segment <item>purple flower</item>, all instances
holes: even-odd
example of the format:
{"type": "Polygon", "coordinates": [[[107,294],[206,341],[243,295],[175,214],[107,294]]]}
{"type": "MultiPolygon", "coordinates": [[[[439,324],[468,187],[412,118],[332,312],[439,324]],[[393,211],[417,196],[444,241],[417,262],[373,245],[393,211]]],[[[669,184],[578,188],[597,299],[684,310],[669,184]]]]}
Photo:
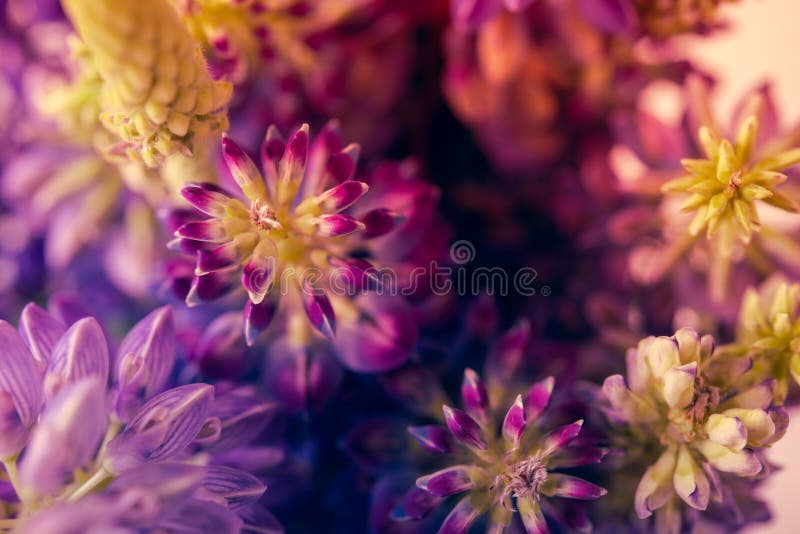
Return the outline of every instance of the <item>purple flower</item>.
{"type": "Polygon", "coordinates": [[[537,418],[549,401],[552,379],[535,384],[526,397],[534,409],[528,410],[522,395],[518,395],[503,416],[498,410],[501,406],[491,404],[480,377],[473,370],[466,369],[461,393],[466,411],[444,405],[443,410],[447,430],[434,426],[409,428],[410,432],[425,449],[440,455],[444,468],[416,480],[417,488],[410,491],[394,512],[396,519],[410,519],[422,517],[441,500],[452,495],[459,495],[459,499],[440,527],[440,532],[466,532],[481,515],[487,514],[490,527],[495,531],[504,531],[517,511],[528,532],[547,532],[544,514],[559,518],[559,504],[553,497],[584,500],[596,499],[606,494],[606,490],[575,476],[558,472],[559,468],[595,463],[603,456],[602,452],[594,449],[576,451],[571,445],[580,432],[583,422],[579,420],[546,433],[536,426],[537,418]]]}

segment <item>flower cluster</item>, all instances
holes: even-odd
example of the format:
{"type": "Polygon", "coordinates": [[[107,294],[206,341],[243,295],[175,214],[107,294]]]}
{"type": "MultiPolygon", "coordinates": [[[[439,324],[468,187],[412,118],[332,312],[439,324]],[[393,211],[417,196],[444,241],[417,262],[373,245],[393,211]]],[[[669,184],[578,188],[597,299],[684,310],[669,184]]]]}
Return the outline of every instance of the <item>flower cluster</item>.
{"type": "Polygon", "coordinates": [[[31,303],[22,312],[18,331],[5,321],[0,322],[0,334],[3,342],[0,393],[3,409],[2,461],[17,500],[6,502],[17,510],[10,524],[34,531],[95,508],[103,510],[96,523],[110,527],[160,528],[190,513],[224,524],[243,524],[237,513],[257,501],[266,487],[249,473],[222,466],[205,466],[186,457],[193,442],[219,439],[222,421],[211,414],[215,388],[207,384],[192,384],[166,389],[175,358],[175,332],[170,308],[160,308],[137,323],[120,344],[113,367],[103,329],[94,317],[80,318],[71,325],[31,303]],[[105,485],[109,487],[97,496],[83,500],[90,492],[105,485]],[[143,501],[147,493],[157,490],[151,501],[143,501]]]}
{"type": "Polygon", "coordinates": [[[702,511],[707,509],[711,499],[730,505],[720,473],[744,477],[756,476],[763,469],[762,450],[781,438],[789,421],[786,410],[774,406],[770,381],[748,386],[741,380],[754,363],[747,357],[722,358],[715,354],[714,337],[701,335],[689,328],[683,328],[670,337],[648,337],[626,355],[627,377],[616,375],[606,378],[601,389],[608,406],[606,412],[615,432],[619,432],[624,446],[631,446],[628,440],[645,442],[644,447],[655,453],[656,460],[644,472],[635,493],[635,511],[642,520],[656,513],[658,527],[669,532],[680,531],[683,506],[702,511]]]}
{"type": "Polygon", "coordinates": [[[785,68],[751,90],[725,115],[716,89],[754,71],[747,53],[733,58],[740,71],[726,69],[723,56],[708,73],[696,50],[724,36],[749,38],[736,25],[749,11],[791,9],[721,0],[7,0],[0,5],[0,490],[0,531],[48,533],[101,532],[227,533],[340,532],[658,532],[735,531],[774,518],[781,529],[787,517],[771,478],[784,463],[790,478],[796,463],[778,443],[788,430],[800,376],[799,126],[783,122],[796,112],[776,99],[785,68]]]}

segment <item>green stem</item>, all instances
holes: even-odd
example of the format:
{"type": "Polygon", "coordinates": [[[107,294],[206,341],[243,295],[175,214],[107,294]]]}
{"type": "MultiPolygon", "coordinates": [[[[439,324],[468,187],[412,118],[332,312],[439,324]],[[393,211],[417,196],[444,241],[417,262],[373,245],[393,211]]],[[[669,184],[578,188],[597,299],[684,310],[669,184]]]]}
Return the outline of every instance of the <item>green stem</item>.
{"type": "Polygon", "coordinates": [[[68,503],[82,498],[108,479],[111,475],[102,467],[97,471],[85,482],[72,493],[67,499],[68,503]]]}

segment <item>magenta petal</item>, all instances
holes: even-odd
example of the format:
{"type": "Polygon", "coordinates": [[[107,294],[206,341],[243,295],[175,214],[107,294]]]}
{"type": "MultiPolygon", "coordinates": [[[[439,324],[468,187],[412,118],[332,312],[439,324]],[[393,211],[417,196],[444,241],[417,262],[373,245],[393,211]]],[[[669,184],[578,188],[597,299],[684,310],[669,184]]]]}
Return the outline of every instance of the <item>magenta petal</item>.
{"type": "Polygon", "coordinates": [[[365,214],[361,217],[361,221],[366,227],[360,235],[366,239],[381,237],[395,229],[399,225],[403,218],[397,214],[385,208],[377,208],[365,214]]]}
{"type": "Polygon", "coordinates": [[[229,508],[233,510],[240,510],[251,506],[256,503],[266,490],[266,486],[255,477],[246,471],[225,466],[209,465],[203,469],[205,476],[202,486],[208,492],[216,497],[222,497],[229,508]]]}
{"type": "Polygon", "coordinates": [[[272,256],[261,256],[254,253],[244,266],[241,278],[243,286],[250,296],[250,300],[259,304],[270,290],[273,284],[275,271],[275,258],[272,256]]]}
{"type": "Polygon", "coordinates": [[[93,456],[105,432],[108,422],[108,413],[105,407],[105,383],[96,377],[89,377],[64,387],[50,403],[33,433],[20,468],[20,478],[25,487],[42,496],[54,495],[63,489],[64,482],[76,469],[84,467],[93,456]]]}
{"type": "Polygon", "coordinates": [[[533,386],[524,394],[523,403],[525,407],[525,419],[530,422],[535,420],[546,408],[549,403],[555,383],[554,377],[548,377],[532,385],[533,386]]]}
{"type": "Polygon", "coordinates": [[[484,438],[483,433],[478,423],[466,413],[460,410],[444,405],[443,408],[446,423],[453,436],[466,446],[482,450],[487,450],[488,446],[484,438]]]}
{"type": "Polygon", "coordinates": [[[221,142],[223,157],[237,185],[244,190],[249,189],[251,184],[262,180],[260,173],[251,159],[231,138],[223,135],[221,142]]]}
{"type": "Polygon", "coordinates": [[[267,298],[255,305],[253,302],[248,300],[243,311],[243,323],[246,342],[248,346],[252,346],[260,334],[269,326],[277,311],[277,302],[269,298],[267,298]]]}
{"type": "Polygon", "coordinates": [[[478,509],[473,505],[471,496],[467,496],[458,502],[445,519],[437,532],[440,534],[465,534],[478,517],[482,514],[482,510],[478,509]]]}
{"type": "Polygon", "coordinates": [[[150,461],[163,461],[174,457],[183,451],[196,437],[206,421],[208,411],[214,395],[214,388],[207,384],[191,384],[168,390],[152,398],[138,411],[120,434],[110,442],[104,466],[113,473],[120,473],[150,461]]]}
{"type": "Polygon", "coordinates": [[[293,345],[284,337],[270,344],[265,376],[269,390],[289,409],[302,412],[322,407],[336,390],[342,378],[342,369],[331,355],[327,343],[315,344],[309,347],[293,345]]]}
{"type": "Polygon", "coordinates": [[[213,217],[220,218],[224,216],[226,211],[226,206],[231,197],[225,191],[213,184],[207,183],[201,183],[199,184],[188,184],[181,189],[181,195],[193,206],[200,211],[213,217]]]}
{"type": "Polygon", "coordinates": [[[497,13],[502,10],[503,6],[500,0],[452,0],[451,5],[451,15],[454,25],[461,30],[473,30],[479,27],[497,13]]]}
{"type": "Polygon", "coordinates": [[[326,212],[338,212],[345,209],[353,204],[367,192],[368,186],[364,182],[350,180],[345,182],[326,191],[319,195],[317,200],[321,209],[326,212]]]}
{"type": "Polygon", "coordinates": [[[475,485],[470,476],[470,471],[474,467],[463,465],[458,465],[443,469],[434,473],[418,478],[416,482],[416,486],[434,495],[444,497],[472,489],[475,485]]]}
{"type": "Polygon", "coordinates": [[[343,185],[354,176],[357,164],[358,154],[358,150],[352,150],[350,151],[342,151],[331,156],[328,162],[327,169],[334,183],[343,185]]]}
{"type": "Polygon", "coordinates": [[[488,397],[485,386],[479,375],[473,369],[465,368],[461,389],[462,403],[467,413],[471,415],[474,419],[482,424],[487,424],[487,419],[486,411],[488,407],[488,397]]]}
{"type": "Polygon", "coordinates": [[[285,150],[286,144],[278,129],[272,124],[268,129],[265,138],[262,143],[260,152],[263,166],[265,167],[270,163],[275,163],[279,161],[285,150]]]}
{"type": "Polygon", "coordinates": [[[358,221],[349,215],[341,214],[323,214],[311,220],[316,224],[317,231],[317,235],[324,237],[337,237],[347,235],[365,228],[364,224],[358,221]]]}
{"type": "Polygon", "coordinates": [[[90,376],[98,376],[104,383],[108,380],[110,361],[107,343],[103,332],[98,322],[92,316],[80,320],[73,324],[56,345],[47,369],[45,382],[46,396],[51,399],[63,384],[71,383],[90,376]]]}
{"type": "Polygon", "coordinates": [[[303,281],[303,303],[306,313],[311,324],[315,329],[329,339],[333,339],[335,335],[335,314],[327,295],[324,291],[314,288],[307,279],[303,281]]]}
{"type": "Polygon", "coordinates": [[[575,499],[586,500],[594,500],[607,494],[607,490],[580,478],[574,476],[558,473],[550,473],[548,477],[548,483],[552,483],[555,485],[551,492],[556,496],[575,499]]]}
{"type": "Polygon", "coordinates": [[[505,440],[514,448],[518,446],[526,425],[525,410],[521,395],[518,395],[506,414],[503,424],[502,430],[505,440]]]}
{"type": "Polygon", "coordinates": [[[554,468],[559,467],[573,467],[600,463],[609,451],[605,448],[586,446],[571,446],[556,452],[550,461],[549,465],[554,468]]]}
{"type": "Polygon", "coordinates": [[[233,275],[229,272],[214,272],[194,277],[191,284],[190,289],[186,297],[186,302],[189,307],[194,306],[205,302],[209,302],[219,298],[231,290],[233,275]]]}
{"type": "Polygon", "coordinates": [[[224,269],[237,264],[240,258],[239,247],[235,241],[229,241],[209,251],[205,250],[198,251],[197,266],[197,274],[204,274],[224,269]]]}
{"type": "Polygon", "coordinates": [[[553,431],[542,440],[542,456],[548,456],[563,448],[578,436],[582,427],[583,420],[579,420],[574,423],[562,426],[553,431]]]}
{"type": "Polygon", "coordinates": [[[331,275],[331,285],[338,290],[337,294],[354,295],[364,292],[369,289],[377,289],[383,287],[383,281],[377,268],[367,261],[359,258],[340,258],[332,256],[327,259],[334,269],[331,275]]]}
{"type": "Polygon", "coordinates": [[[289,138],[286,149],[279,163],[279,173],[282,179],[288,181],[294,181],[303,179],[303,171],[306,165],[308,155],[309,143],[308,125],[304,124],[289,138]]]}
{"type": "Polygon", "coordinates": [[[448,437],[448,432],[442,427],[438,425],[426,425],[424,426],[410,426],[406,429],[424,449],[434,453],[445,454],[452,450],[448,437]]]}
{"type": "Polygon", "coordinates": [[[66,327],[60,320],[56,319],[35,303],[29,303],[23,310],[20,317],[19,330],[22,338],[28,346],[34,358],[44,367],[47,363],[58,340],[66,331],[66,327]]]}
{"type": "Polygon", "coordinates": [[[189,222],[183,225],[175,232],[175,236],[184,239],[207,242],[218,243],[225,242],[228,238],[224,225],[220,220],[214,219],[209,220],[189,222]]]}

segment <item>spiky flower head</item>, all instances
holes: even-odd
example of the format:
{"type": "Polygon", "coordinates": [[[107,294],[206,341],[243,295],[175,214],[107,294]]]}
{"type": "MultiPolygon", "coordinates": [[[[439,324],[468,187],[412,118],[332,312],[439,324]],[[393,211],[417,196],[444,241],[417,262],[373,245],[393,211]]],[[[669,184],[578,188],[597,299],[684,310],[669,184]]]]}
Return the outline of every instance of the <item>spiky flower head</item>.
{"type": "MultiPolygon", "coordinates": [[[[556,497],[581,500],[596,499],[606,494],[605,490],[578,477],[558,472],[559,469],[595,463],[603,457],[603,450],[587,447],[570,446],[580,432],[583,422],[579,420],[546,433],[538,427],[537,420],[548,405],[554,384],[553,377],[537,382],[523,395],[518,395],[503,417],[502,406],[492,405],[482,380],[473,370],[466,369],[461,391],[464,410],[442,406],[447,429],[434,425],[408,428],[410,432],[424,449],[441,455],[448,467],[417,479],[417,488],[428,495],[427,499],[434,505],[453,495],[461,496],[441,526],[439,532],[466,532],[480,516],[487,514],[491,532],[502,532],[511,525],[517,512],[527,532],[547,532],[545,516],[564,517],[556,497]]],[[[413,499],[414,493],[409,493],[394,514],[399,519],[414,517],[423,499],[413,499]]],[[[573,526],[590,528],[588,521],[579,514],[569,519],[573,526]]]]}
{"type": "Polygon", "coordinates": [[[605,412],[612,425],[611,438],[624,451],[645,445],[654,454],[647,461],[652,463],[643,474],[636,490],[634,507],[638,517],[644,519],[656,512],[658,524],[669,525],[668,532],[678,532],[682,516],[691,510],[707,510],[710,501],[721,502],[724,490],[719,474],[752,478],[762,470],[761,451],[783,435],[788,421],[784,409],[773,407],[772,386],[769,382],[740,387],[740,380],[753,364],[749,358],[721,358],[715,355],[713,337],[700,335],[691,328],[683,328],[670,337],[647,337],[627,353],[627,379],[621,375],[610,376],[604,382],[602,390],[609,407],[605,412]]]}
{"type": "Polygon", "coordinates": [[[800,300],[800,285],[796,283],[789,283],[780,277],[776,276],[769,279],[758,289],[752,287],[748,288],[742,300],[736,333],[735,342],[720,348],[722,353],[736,355],[746,355],[753,359],[753,367],[746,375],[749,380],[756,382],[773,379],[775,387],[774,392],[776,404],[783,404],[787,396],[791,377],[800,384],[800,317],[798,317],[798,304],[800,300]]]}
{"type": "Polygon", "coordinates": [[[333,338],[335,331],[333,297],[347,296],[343,283],[351,288],[369,286],[374,275],[374,267],[359,254],[369,250],[369,240],[385,235],[394,229],[400,217],[388,209],[368,205],[360,209],[356,204],[368,190],[367,184],[353,179],[359,151],[357,144],[342,147],[335,123],[330,123],[311,144],[307,126],[303,125],[285,142],[274,126],[268,130],[261,152],[264,176],[231,138],[222,137],[223,155],[240,190],[240,195],[232,195],[207,183],[186,186],[181,192],[189,202],[211,218],[185,224],[175,232],[182,250],[197,251],[195,277],[187,301],[191,305],[220,296],[236,285],[233,279],[238,276],[248,295],[244,318],[248,342],[252,343],[257,335],[266,328],[274,316],[280,300],[287,309],[289,318],[306,313],[310,325],[325,336],[333,338]]]}
{"type": "Polygon", "coordinates": [[[792,237],[786,233],[787,223],[798,211],[798,195],[783,172],[800,162],[800,140],[795,129],[781,134],[778,118],[767,84],[748,94],[735,110],[731,135],[721,128],[711,112],[709,83],[696,75],[686,79],[687,123],[697,134],[695,139],[700,157],[682,160],[677,176],[661,184],[660,223],[665,243],[663,247],[643,246],[631,253],[629,265],[633,277],[648,284],[658,280],[683,258],[697,269],[706,272],[709,297],[717,304],[730,295],[731,271],[734,265],[747,263],[759,273],[769,272],[786,265],[797,266],[800,252],[792,237]]]}
{"type": "Polygon", "coordinates": [[[195,139],[227,128],[227,107],[232,91],[231,83],[212,80],[199,46],[182,23],[175,9],[168,0],[145,0],[139,3],[120,0],[104,0],[97,2],[81,0],[65,0],[64,5],[79,34],[92,54],[94,63],[103,81],[103,124],[122,140],[108,149],[110,153],[140,160],[149,166],[158,166],[165,157],[178,152],[191,155],[195,139]]]}

